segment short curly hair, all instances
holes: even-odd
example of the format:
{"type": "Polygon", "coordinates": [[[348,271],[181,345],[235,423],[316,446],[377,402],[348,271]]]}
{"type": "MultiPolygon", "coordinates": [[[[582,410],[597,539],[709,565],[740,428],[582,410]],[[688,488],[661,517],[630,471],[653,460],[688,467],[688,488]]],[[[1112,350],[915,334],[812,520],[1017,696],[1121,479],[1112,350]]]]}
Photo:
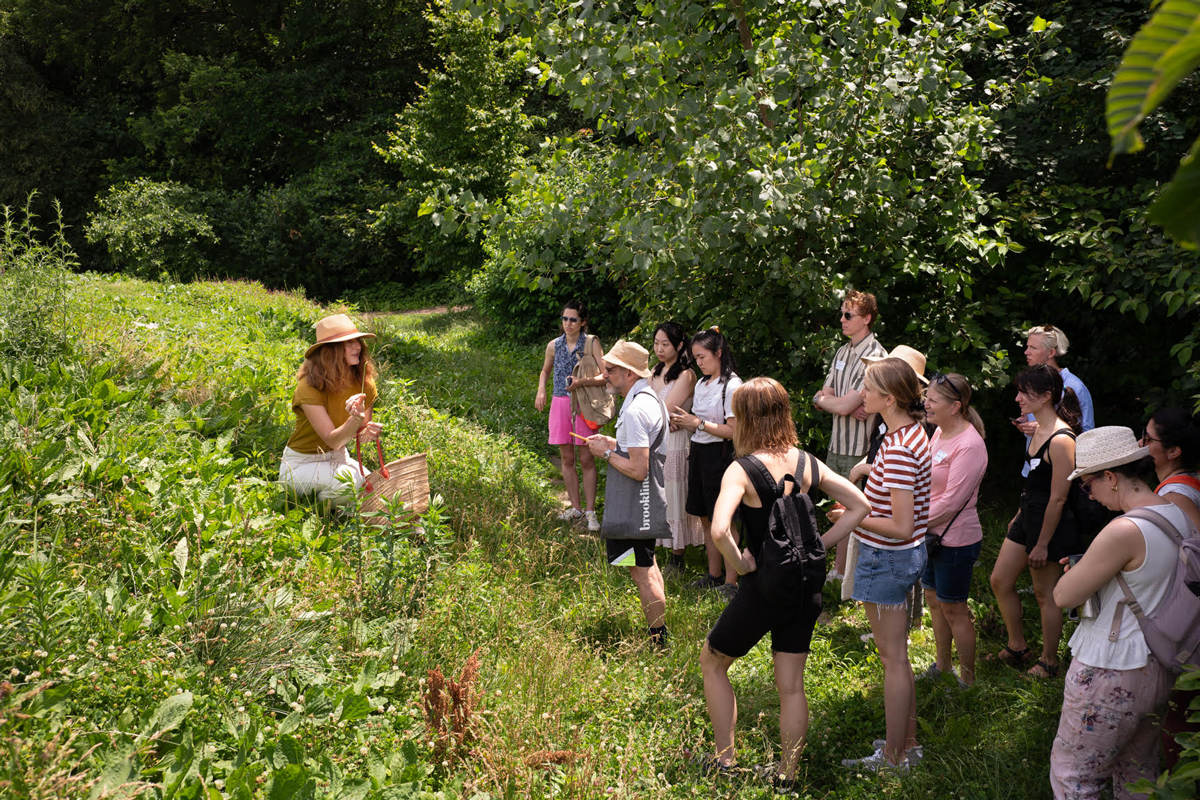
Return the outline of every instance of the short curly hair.
{"type": "Polygon", "coordinates": [[[871,317],[867,327],[872,328],[874,323],[878,318],[878,307],[876,299],[873,294],[861,292],[856,290],[849,290],[845,296],[843,302],[850,305],[856,312],[865,317],[871,317]]]}

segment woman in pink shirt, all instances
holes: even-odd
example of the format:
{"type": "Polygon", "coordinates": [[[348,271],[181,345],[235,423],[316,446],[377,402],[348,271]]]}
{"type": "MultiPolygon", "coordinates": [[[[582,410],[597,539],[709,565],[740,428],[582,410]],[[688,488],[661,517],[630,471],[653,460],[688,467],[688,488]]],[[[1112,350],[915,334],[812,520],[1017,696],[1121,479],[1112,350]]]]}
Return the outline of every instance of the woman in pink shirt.
{"type": "Polygon", "coordinates": [[[945,672],[952,673],[952,645],[959,651],[959,685],[968,686],[975,682],[976,634],[967,604],[973,568],[980,555],[982,540],[982,528],[976,508],[979,487],[988,464],[982,419],[970,405],[972,390],[964,375],[936,374],[926,393],[925,404],[927,421],[938,426],[930,443],[932,470],[932,494],[928,531],[942,535],[941,545],[930,548],[922,580],[935,634],[936,660],[923,674],[922,678],[936,680],[945,672]]]}

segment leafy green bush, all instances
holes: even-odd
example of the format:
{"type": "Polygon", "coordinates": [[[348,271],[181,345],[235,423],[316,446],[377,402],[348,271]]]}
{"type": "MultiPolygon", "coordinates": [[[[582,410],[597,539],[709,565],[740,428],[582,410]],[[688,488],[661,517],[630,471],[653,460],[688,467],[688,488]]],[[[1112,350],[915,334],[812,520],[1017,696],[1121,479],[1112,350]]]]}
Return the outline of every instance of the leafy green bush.
{"type": "Polygon", "coordinates": [[[182,280],[190,280],[211,274],[210,249],[220,241],[213,228],[201,193],[174,181],[159,182],[144,177],[109,188],[98,200],[99,210],[93,214],[87,228],[88,242],[104,244],[113,265],[118,269],[140,277],[152,279],[169,276],[182,280]]]}

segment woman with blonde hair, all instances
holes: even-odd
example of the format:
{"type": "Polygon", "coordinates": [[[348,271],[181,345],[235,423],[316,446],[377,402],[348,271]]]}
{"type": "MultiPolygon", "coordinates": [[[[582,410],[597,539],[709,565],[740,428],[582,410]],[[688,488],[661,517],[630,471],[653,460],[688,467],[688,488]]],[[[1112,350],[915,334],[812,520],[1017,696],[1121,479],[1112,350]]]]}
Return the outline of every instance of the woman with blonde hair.
{"type": "Polygon", "coordinates": [[[914,677],[908,656],[906,595],[923,573],[926,559],[923,544],[930,507],[931,466],[928,437],[918,419],[923,407],[922,386],[912,367],[902,359],[892,357],[869,361],[864,375],[863,406],[868,414],[880,414],[888,430],[867,478],[865,494],[873,509],[852,534],[860,544],[851,597],[864,605],[883,667],[886,735],[873,754],[864,758],[843,760],[843,765],[855,769],[908,771],[910,756],[920,757],[916,736],[916,709],[914,677]]]}
{"type": "Polygon", "coordinates": [[[376,370],[364,340],[375,338],[374,334],[359,331],[349,317],[339,314],[323,318],[315,325],[317,340],[306,352],[304,361],[297,375],[297,386],[293,393],[292,406],[295,417],[295,428],[284,450],[279,473],[280,482],[299,494],[317,492],[318,499],[344,504],[349,499],[344,481],[352,478],[355,487],[361,488],[366,480],[361,463],[349,457],[346,445],[352,441],[372,441],[381,433],[381,426],[371,421],[373,406],[377,396],[375,381],[376,370]]]}
{"type": "Polygon", "coordinates": [[[922,578],[926,600],[930,610],[936,646],[936,660],[922,677],[936,680],[944,673],[952,673],[952,646],[957,647],[960,670],[958,677],[961,685],[968,686],[975,682],[976,633],[967,603],[973,568],[979,557],[983,538],[982,527],[976,508],[979,488],[988,464],[983,422],[971,404],[972,389],[965,377],[956,373],[937,373],[927,390],[925,400],[926,420],[937,426],[930,443],[931,461],[931,503],[929,515],[929,532],[940,534],[940,541],[932,547],[927,539],[927,562],[922,578]]]}
{"type": "Polygon", "coordinates": [[[722,557],[742,576],[740,587],[708,635],[700,657],[709,716],[714,728],[716,751],[707,766],[718,772],[730,769],[734,760],[734,731],[737,714],[736,699],[728,677],[728,668],[770,632],[776,683],[780,699],[781,758],[770,777],[777,792],[790,792],[808,726],[808,708],[802,680],[812,634],[822,606],[823,573],[790,604],[766,601],[759,587],[756,573],[773,503],[791,488],[791,493],[812,493],[818,488],[847,507],[841,517],[821,539],[828,545],[832,540],[844,539],[870,510],[865,497],[857,488],[814,457],[796,448],[797,435],[786,390],[774,379],[762,377],[752,379],[733,392],[732,413],[741,422],[733,433],[737,460],[726,469],[712,517],[711,536],[722,557]],[[747,547],[740,550],[732,532],[734,512],[740,513],[747,547]]]}

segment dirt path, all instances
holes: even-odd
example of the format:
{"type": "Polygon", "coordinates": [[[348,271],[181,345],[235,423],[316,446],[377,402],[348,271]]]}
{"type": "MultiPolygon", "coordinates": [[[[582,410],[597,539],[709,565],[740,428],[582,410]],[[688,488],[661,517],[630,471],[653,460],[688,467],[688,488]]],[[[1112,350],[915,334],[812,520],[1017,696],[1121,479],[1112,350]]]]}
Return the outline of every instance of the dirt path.
{"type": "Polygon", "coordinates": [[[408,311],[384,311],[362,312],[361,316],[368,318],[392,316],[406,316],[424,314],[455,312],[461,312],[469,310],[473,307],[469,305],[462,305],[453,307],[441,306],[410,310],[408,311]]]}

